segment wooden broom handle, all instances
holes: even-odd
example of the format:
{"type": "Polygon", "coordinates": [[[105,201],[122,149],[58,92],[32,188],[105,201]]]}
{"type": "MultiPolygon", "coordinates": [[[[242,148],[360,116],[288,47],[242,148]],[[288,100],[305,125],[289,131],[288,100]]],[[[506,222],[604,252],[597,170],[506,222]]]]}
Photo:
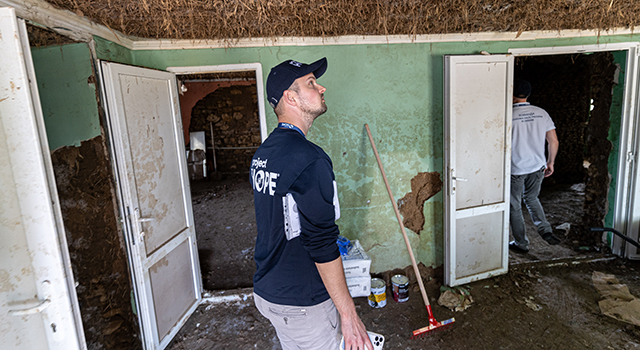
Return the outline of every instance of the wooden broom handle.
{"type": "Polygon", "coordinates": [[[391,190],[380,158],[368,124],[364,124],[371,144],[384,181],[388,194],[393,206],[397,220],[399,225],[411,259],[412,264],[420,289],[426,307],[430,305],[419,271],[407,234],[396,203],[391,190]]]}

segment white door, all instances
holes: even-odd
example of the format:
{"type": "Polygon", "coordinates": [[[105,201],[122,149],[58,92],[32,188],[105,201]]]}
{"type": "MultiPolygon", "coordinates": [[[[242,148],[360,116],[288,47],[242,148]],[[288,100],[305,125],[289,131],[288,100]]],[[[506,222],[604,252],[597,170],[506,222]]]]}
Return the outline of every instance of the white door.
{"type": "Polygon", "coordinates": [[[73,282],[64,235],[53,173],[32,65],[24,21],[16,20],[14,9],[0,8],[0,243],[0,348],[5,349],[69,350],[86,349],[77,303],[73,282]]]}
{"type": "Polygon", "coordinates": [[[197,306],[201,300],[202,287],[187,171],[176,80],[172,73],[105,62],[101,62],[102,74],[106,97],[109,127],[117,173],[118,188],[125,233],[135,287],[136,300],[145,349],[164,349],[197,306]]]}
{"type": "Polygon", "coordinates": [[[445,266],[445,284],[452,286],[467,283],[507,272],[508,265],[510,163],[510,150],[512,103],[513,57],[508,55],[476,56],[445,56],[445,79],[444,84],[445,116],[444,120],[445,148],[445,229],[446,243],[445,266]]]}

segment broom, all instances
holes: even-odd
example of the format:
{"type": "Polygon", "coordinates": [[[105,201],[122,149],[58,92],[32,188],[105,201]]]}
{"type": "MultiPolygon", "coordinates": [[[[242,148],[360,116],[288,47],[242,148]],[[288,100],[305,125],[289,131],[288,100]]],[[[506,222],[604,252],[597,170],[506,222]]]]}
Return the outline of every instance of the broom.
{"type": "Polygon", "coordinates": [[[391,201],[402,233],[411,259],[412,264],[420,289],[422,296],[428,315],[430,325],[413,331],[411,338],[419,338],[430,335],[436,332],[450,328],[455,321],[455,317],[441,322],[437,321],[433,315],[430,304],[416,261],[398,209],[397,205],[395,201],[390,187],[380,158],[378,153],[370,130],[366,123],[365,127],[381,172],[388,193],[391,201]]]}

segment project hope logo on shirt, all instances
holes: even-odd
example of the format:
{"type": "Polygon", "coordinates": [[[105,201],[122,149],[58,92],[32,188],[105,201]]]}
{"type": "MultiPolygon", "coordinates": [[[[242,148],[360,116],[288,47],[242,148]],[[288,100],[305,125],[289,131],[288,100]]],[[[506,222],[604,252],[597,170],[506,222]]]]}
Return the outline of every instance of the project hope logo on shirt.
{"type": "Polygon", "coordinates": [[[274,196],[275,193],[276,181],[280,175],[280,173],[270,172],[265,169],[267,165],[268,159],[262,160],[259,158],[252,160],[250,177],[253,189],[260,193],[266,194],[268,188],[268,195],[274,196]]]}

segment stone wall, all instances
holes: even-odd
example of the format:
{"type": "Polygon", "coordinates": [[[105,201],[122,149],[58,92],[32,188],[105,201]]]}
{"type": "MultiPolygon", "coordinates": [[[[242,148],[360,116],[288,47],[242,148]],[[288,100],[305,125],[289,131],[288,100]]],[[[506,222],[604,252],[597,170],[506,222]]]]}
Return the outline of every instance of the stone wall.
{"type": "Polygon", "coordinates": [[[213,171],[213,156],[211,140],[211,125],[213,129],[213,135],[215,143],[215,157],[218,173],[224,173],[241,174],[248,173],[251,159],[261,142],[259,118],[258,113],[256,84],[254,79],[248,85],[244,82],[227,87],[221,87],[208,95],[197,103],[192,110],[189,132],[205,131],[207,147],[207,165],[209,173],[213,171]]]}

